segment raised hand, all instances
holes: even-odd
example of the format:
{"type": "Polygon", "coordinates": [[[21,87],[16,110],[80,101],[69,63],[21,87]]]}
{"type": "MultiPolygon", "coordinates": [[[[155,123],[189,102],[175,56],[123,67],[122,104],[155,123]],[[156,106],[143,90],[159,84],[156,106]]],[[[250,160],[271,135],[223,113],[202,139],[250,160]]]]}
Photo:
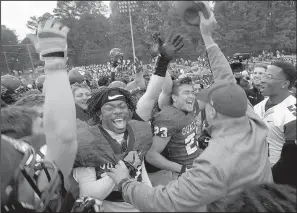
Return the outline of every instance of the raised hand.
{"type": "Polygon", "coordinates": [[[211,10],[210,12],[210,16],[209,19],[206,19],[203,14],[202,12],[198,12],[200,17],[200,30],[203,37],[203,35],[206,36],[211,36],[213,31],[215,28],[217,24],[217,22],[214,16],[214,14],[211,10]]]}
{"type": "Polygon", "coordinates": [[[184,45],[183,43],[183,39],[180,35],[176,35],[173,39],[173,31],[170,31],[164,43],[162,41],[160,37],[158,37],[158,42],[159,46],[158,48],[160,55],[168,60],[171,60],[177,51],[178,52],[184,45]]]}
{"type": "Polygon", "coordinates": [[[44,60],[44,57],[62,57],[66,59],[67,57],[67,35],[69,31],[69,29],[67,26],[63,26],[60,22],[53,20],[47,20],[44,24],[40,23],[37,30],[37,35],[30,34],[26,36],[31,40],[31,41],[34,45],[36,50],[39,54],[41,60],[44,60]]]}

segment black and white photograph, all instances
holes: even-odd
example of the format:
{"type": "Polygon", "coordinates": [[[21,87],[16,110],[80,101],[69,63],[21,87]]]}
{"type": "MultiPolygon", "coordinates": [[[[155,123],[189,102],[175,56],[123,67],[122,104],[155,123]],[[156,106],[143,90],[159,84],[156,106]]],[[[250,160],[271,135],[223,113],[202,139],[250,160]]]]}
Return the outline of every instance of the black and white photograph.
{"type": "Polygon", "coordinates": [[[296,62],[296,1],[1,1],[1,51],[0,58],[1,80],[1,212],[26,213],[41,212],[296,212],[297,163],[296,108],[297,67],[296,62]]]}

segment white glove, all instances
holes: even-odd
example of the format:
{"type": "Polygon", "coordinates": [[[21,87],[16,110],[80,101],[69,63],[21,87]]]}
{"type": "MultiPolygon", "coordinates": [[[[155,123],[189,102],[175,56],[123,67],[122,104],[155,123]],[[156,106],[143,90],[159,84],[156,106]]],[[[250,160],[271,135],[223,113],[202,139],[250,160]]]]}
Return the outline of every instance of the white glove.
{"type": "Polygon", "coordinates": [[[34,43],[34,45],[37,52],[40,56],[40,60],[44,61],[44,57],[43,56],[50,53],[60,52],[64,52],[64,57],[66,60],[67,56],[67,35],[69,31],[69,28],[54,20],[47,20],[44,26],[40,23],[37,30],[37,35],[30,34],[26,36],[32,41],[30,42],[34,43]]]}

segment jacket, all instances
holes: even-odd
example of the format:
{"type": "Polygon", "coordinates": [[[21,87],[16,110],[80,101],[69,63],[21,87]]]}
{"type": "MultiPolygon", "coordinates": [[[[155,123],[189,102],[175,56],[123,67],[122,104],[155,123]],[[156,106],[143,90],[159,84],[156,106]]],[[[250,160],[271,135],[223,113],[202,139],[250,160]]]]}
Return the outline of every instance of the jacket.
{"type": "MultiPolygon", "coordinates": [[[[132,180],[125,181],[122,186],[124,200],[142,211],[206,211],[206,205],[220,206],[224,200],[243,190],[243,186],[254,184],[269,183],[273,181],[270,165],[268,158],[268,151],[266,137],[268,130],[264,123],[254,112],[251,104],[249,103],[246,116],[238,118],[232,118],[222,121],[218,121],[212,126],[211,133],[212,138],[209,142],[209,145],[200,156],[195,159],[193,163],[193,168],[184,173],[178,180],[170,182],[167,186],[159,186],[151,189],[143,184],[139,184],[132,180]]],[[[207,50],[211,67],[215,80],[225,80],[226,83],[235,82],[231,69],[225,57],[217,45],[213,45],[207,50]]]]}

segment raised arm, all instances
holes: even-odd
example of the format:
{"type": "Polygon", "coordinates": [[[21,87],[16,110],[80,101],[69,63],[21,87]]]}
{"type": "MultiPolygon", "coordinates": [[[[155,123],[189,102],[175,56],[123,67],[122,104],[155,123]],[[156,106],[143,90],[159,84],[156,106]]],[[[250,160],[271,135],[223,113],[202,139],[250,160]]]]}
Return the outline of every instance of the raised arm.
{"type": "Polygon", "coordinates": [[[158,104],[160,109],[164,108],[166,106],[170,105],[170,103],[172,88],[173,82],[169,73],[168,71],[166,74],[165,81],[162,87],[162,90],[158,98],[158,104]]]}
{"type": "Polygon", "coordinates": [[[144,121],[148,121],[151,117],[152,110],[156,102],[157,101],[163,85],[165,76],[166,76],[167,67],[169,63],[172,59],[175,53],[180,50],[183,46],[182,38],[178,35],[173,39],[173,32],[170,32],[164,44],[159,38],[159,55],[157,58],[155,66],[155,71],[150,80],[148,86],[144,95],[140,99],[137,104],[136,112],[144,121]]]}
{"type": "Polygon", "coordinates": [[[136,57],[135,59],[134,67],[135,71],[135,78],[132,82],[128,83],[125,89],[131,92],[133,90],[138,88],[141,89],[145,89],[146,86],[144,77],[143,76],[143,67],[139,60],[136,57]]]}
{"type": "MultiPolygon", "coordinates": [[[[34,42],[36,50],[40,53],[40,58],[45,61],[45,66],[46,80],[44,86],[45,94],[44,115],[43,119],[47,146],[47,152],[44,159],[53,162],[54,162],[66,178],[69,175],[72,168],[77,150],[76,129],[76,116],[75,105],[66,69],[67,47],[67,34],[69,29],[61,24],[52,20],[48,20],[44,26],[39,25],[38,29],[37,36],[29,35],[29,38],[34,42]]],[[[46,183],[42,175],[39,180],[39,184],[42,189],[47,183],[46,179],[46,183]]]]}
{"type": "Polygon", "coordinates": [[[212,72],[214,77],[214,81],[219,80],[223,80],[227,82],[233,83],[237,83],[234,77],[230,66],[227,60],[216,43],[214,41],[212,37],[212,33],[216,25],[216,21],[213,13],[211,13],[211,15],[209,19],[205,19],[202,12],[199,13],[201,21],[200,24],[200,29],[203,40],[205,44],[211,69],[212,72]]]}

